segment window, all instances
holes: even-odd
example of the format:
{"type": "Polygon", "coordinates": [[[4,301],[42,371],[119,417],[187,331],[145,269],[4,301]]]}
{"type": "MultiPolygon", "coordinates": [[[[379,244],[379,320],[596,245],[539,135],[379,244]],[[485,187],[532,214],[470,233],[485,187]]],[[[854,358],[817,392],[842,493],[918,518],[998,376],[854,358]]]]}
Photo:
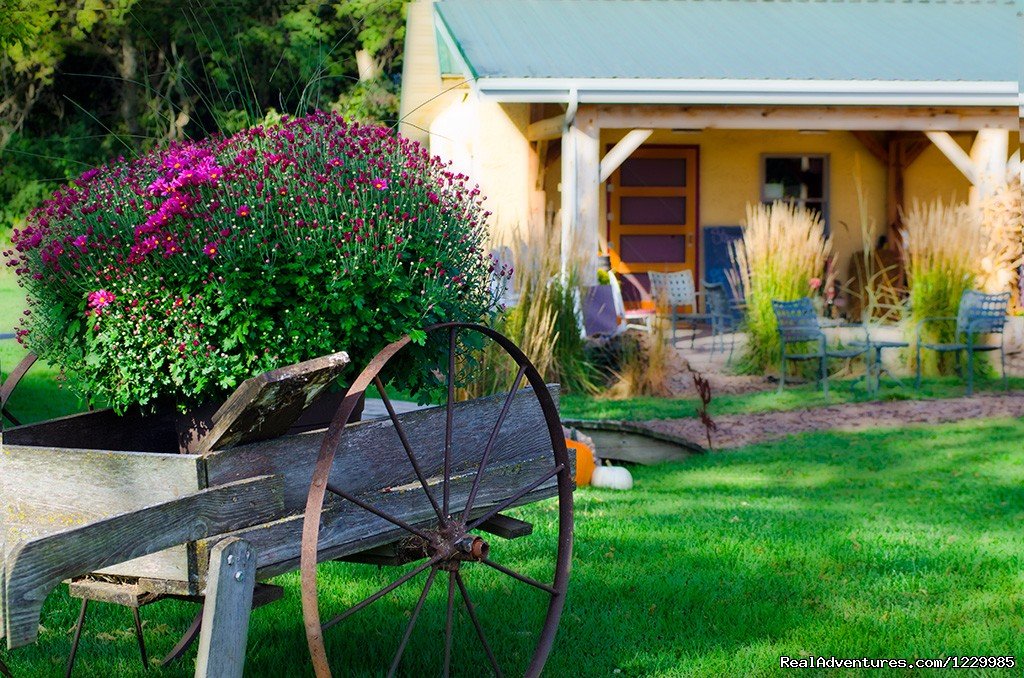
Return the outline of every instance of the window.
{"type": "Polygon", "coordinates": [[[827,233],[829,229],[828,176],[828,155],[764,155],[763,160],[761,194],[761,200],[766,203],[781,200],[816,210],[821,214],[827,233]]]}

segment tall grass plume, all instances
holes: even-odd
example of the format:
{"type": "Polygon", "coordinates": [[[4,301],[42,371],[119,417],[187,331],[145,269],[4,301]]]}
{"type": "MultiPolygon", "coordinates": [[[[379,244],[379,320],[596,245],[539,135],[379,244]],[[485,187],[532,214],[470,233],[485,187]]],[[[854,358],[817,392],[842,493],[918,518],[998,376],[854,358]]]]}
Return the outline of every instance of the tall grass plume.
{"type": "Polygon", "coordinates": [[[762,373],[769,367],[778,363],[780,352],[776,321],[771,304],[771,300],[793,300],[807,296],[814,296],[821,290],[831,289],[833,276],[828,265],[832,248],[831,240],[825,233],[825,226],[820,214],[816,211],[777,200],[770,205],[747,205],[743,236],[731,246],[731,256],[735,272],[734,277],[746,300],[746,327],[748,343],[739,363],[739,370],[746,373],[762,373]]]}

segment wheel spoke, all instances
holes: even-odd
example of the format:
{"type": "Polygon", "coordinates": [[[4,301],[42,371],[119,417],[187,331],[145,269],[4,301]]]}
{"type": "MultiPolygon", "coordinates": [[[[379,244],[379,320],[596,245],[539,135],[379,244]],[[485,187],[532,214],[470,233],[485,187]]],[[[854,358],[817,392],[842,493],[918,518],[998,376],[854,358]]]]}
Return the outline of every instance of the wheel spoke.
{"type": "Polygon", "coordinates": [[[379,377],[375,377],[374,382],[405,451],[415,473],[432,507],[440,520],[444,522],[443,514],[428,486],[426,479],[420,467],[401,424],[390,400],[379,377]]]}
{"type": "Polygon", "coordinates": [[[557,592],[555,588],[517,572],[488,559],[481,560],[481,562],[509,576],[522,582],[547,592],[554,596],[557,592]]]}
{"type": "Polygon", "coordinates": [[[498,678],[502,678],[503,674],[489,645],[472,603],[467,589],[460,573],[455,571],[455,578],[471,620],[487,656],[495,673],[498,678]]]}
{"type": "Polygon", "coordinates": [[[522,364],[517,374],[511,389],[507,395],[483,452],[480,464],[471,489],[463,514],[468,515],[471,510],[476,498],[484,471],[502,425],[507,415],[515,396],[518,391],[524,377],[527,366],[522,364]]]}
{"type": "Polygon", "coordinates": [[[429,574],[423,590],[415,606],[405,632],[395,655],[388,674],[389,678],[395,675],[406,647],[414,628],[419,614],[432,586],[435,577],[437,573],[437,569],[433,568],[429,574]]]}
{"type": "Polygon", "coordinates": [[[452,327],[449,331],[449,353],[447,381],[446,423],[444,448],[443,513],[447,518],[449,514],[450,492],[450,479],[451,449],[453,425],[454,387],[455,366],[456,328],[452,327]]]}
{"type": "Polygon", "coordinates": [[[326,631],[356,612],[360,611],[380,598],[394,590],[427,569],[432,567],[442,560],[442,556],[436,556],[407,573],[387,586],[368,597],[341,613],[322,625],[322,629],[326,631]]]}
{"type": "Polygon", "coordinates": [[[452,644],[453,611],[455,582],[455,572],[450,570],[449,575],[445,631],[445,647],[443,673],[443,678],[448,678],[450,671],[452,644]]]}
{"type": "Polygon", "coordinates": [[[466,525],[466,531],[476,529],[479,525],[488,520],[498,513],[505,510],[510,507],[529,493],[556,475],[563,470],[564,465],[560,463],[537,480],[520,490],[514,495],[491,509],[479,518],[466,525]]]}
{"type": "Polygon", "coordinates": [[[353,503],[367,511],[402,528],[411,533],[416,535],[429,542],[430,538],[426,533],[403,520],[387,513],[368,503],[363,501],[328,482],[327,487],[329,491],[353,503]]]}

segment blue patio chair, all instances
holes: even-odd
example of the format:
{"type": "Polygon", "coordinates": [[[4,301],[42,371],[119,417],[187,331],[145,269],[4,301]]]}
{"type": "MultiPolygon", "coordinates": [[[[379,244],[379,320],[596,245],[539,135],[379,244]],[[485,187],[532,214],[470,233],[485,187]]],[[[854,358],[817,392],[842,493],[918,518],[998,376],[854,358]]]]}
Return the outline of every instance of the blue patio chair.
{"type": "Polygon", "coordinates": [[[773,310],[777,321],[781,350],[779,393],[784,389],[787,360],[818,360],[820,379],[825,396],[828,396],[828,375],[827,362],[828,358],[850,359],[866,353],[867,349],[863,346],[846,349],[829,349],[815,309],[810,298],[805,297],[794,301],[786,301],[772,300],[773,310]],[[811,344],[812,348],[802,352],[788,353],[789,344],[811,344]]]}
{"type": "Polygon", "coordinates": [[[926,317],[919,322],[916,329],[916,367],[915,390],[919,390],[921,382],[921,358],[922,348],[941,353],[955,353],[957,373],[961,373],[960,352],[966,352],[968,357],[967,377],[967,395],[973,394],[974,366],[974,352],[1000,351],[1001,373],[1005,388],[1009,388],[1005,367],[1004,329],[1010,297],[1010,292],[988,294],[973,290],[965,290],[961,297],[956,317],[926,317]],[[927,342],[922,339],[922,330],[927,324],[956,321],[955,330],[951,342],[927,342]],[[999,335],[999,345],[977,345],[975,341],[979,335],[999,335]]]}
{"type": "Polygon", "coordinates": [[[710,320],[712,332],[712,340],[711,353],[714,354],[719,343],[723,352],[725,351],[725,333],[732,333],[729,349],[729,361],[731,362],[735,341],[735,332],[741,323],[741,317],[729,298],[729,294],[723,284],[704,281],[703,285],[706,310],[710,320]]]}

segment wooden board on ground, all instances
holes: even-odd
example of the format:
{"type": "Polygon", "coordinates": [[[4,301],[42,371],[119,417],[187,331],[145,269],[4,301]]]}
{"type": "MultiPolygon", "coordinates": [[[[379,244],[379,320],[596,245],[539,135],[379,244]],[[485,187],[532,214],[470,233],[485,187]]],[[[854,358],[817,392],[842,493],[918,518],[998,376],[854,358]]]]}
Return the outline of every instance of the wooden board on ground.
{"type": "Polygon", "coordinates": [[[599,458],[648,465],[671,461],[682,461],[696,454],[705,452],[704,448],[698,446],[687,440],[647,430],[629,422],[615,421],[564,420],[563,424],[577,429],[593,439],[596,454],[599,458]]]}

